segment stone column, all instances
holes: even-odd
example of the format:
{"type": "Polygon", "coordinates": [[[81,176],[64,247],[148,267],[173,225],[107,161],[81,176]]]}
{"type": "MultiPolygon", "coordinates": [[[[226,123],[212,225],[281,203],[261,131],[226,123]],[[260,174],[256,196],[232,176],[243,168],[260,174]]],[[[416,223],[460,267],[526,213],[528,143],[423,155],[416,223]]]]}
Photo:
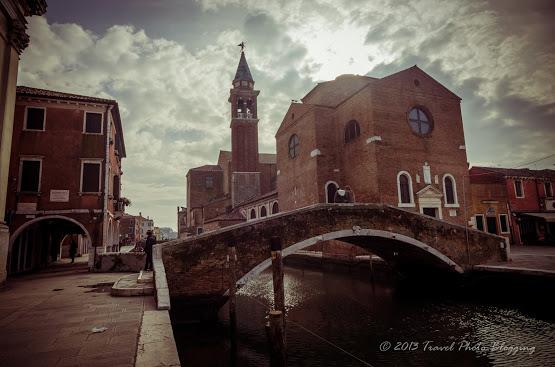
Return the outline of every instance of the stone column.
{"type": "MultiPolygon", "coordinates": [[[[19,55],[16,49],[4,38],[6,29],[4,28],[1,33],[0,42],[0,115],[1,122],[0,125],[0,285],[6,280],[7,274],[6,266],[8,261],[9,239],[9,229],[5,222],[5,217],[6,202],[8,191],[11,146],[16,95],[16,87],[19,59],[19,55]]],[[[1,25],[5,26],[6,22],[1,25]]]]}

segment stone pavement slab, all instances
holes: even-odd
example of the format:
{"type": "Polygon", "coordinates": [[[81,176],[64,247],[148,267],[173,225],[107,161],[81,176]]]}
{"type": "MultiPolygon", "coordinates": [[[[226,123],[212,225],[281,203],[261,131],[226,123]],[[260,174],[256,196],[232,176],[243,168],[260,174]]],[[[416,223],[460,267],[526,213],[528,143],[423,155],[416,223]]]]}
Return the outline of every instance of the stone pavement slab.
{"type": "Polygon", "coordinates": [[[141,328],[141,332],[137,354],[136,367],[160,367],[164,366],[171,367],[179,367],[180,363],[176,347],[170,320],[169,314],[167,310],[149,310],[144,312],[143,320],[141,328]]]}
{"type": "Polygon", "coordinates": [[[126,298],[110,296],[110,287],[122,274],[77,272],[43,273],[10,279],[4,289],[0,290],[0,326],[3,330],[0,334],[0,366],[23,366],[27,367],[38,366],[134,366],[139,334],[144,310],[155,309],[153,297],[134,297],[126,298]],[[106,331],[97,334],[90,331],[95,327],[107,327],[106,331]]]}
{"type": "Polygon", "coordinates": [[[511,260],[508,262],[492,262],[485,264],[475,266],[475,270],[487,271],[511,273],[527,275],[533,275],[555,277],[555,247],[541,246],[513,246],[511,249],[511,260]]]}

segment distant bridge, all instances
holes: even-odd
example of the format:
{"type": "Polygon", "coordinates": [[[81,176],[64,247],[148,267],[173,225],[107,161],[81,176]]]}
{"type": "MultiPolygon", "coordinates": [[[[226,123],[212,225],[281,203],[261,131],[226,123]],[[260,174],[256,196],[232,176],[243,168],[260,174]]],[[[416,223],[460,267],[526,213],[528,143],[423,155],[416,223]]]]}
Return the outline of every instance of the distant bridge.
{"type": "Polygon", "coordinates": [[[408,273],[430,270],[463,273],[474,265],[492,261],[506,261],[508,256],[504,238],[387,205],[377,204],[317,204],[312,206],[281,213],[277,215],[224,228],[193,237],[169,242],[163,245],[162,255],[171,297],[185,299],[211,299],[223,296],[228,287],[228,270],[226,266],[228,251],[226,242],[231,241],[235,244],[238,258],[237,269],[238,284],[244,283],[271,265],[270,252],[270,237],[280,236],[283,243],[283,257],[323,240],[340,240],[363,248],[379,256],[400,270],[408,273]]]}

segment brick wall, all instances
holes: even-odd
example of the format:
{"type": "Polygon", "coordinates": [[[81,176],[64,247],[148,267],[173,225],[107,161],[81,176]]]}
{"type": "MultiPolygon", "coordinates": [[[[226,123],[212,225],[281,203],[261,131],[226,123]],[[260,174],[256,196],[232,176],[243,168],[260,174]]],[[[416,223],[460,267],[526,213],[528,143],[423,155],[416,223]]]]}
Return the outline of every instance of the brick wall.
{"type": "Polygon", "coordinates": [[[447,173],[454,177],[458,206],[446,207],[442,197],[440,209],[443,219],[460,224],[465,222],[462,206],[464,196],[462,188],[468,168],[459,98],[446,89],[418,68],[411,68],[384,79],[340,76],[325,87],[318,86],[305,100],[304,110],[293,118],[293,112],[300,109],[293,104],[276,135],[278,171],[278,189],[280,204],[285,211],[320,202],[325,202],[325,184],[332,180],[342,187],[348,185],[354,190],[356,202],[381,202],[396,206],[399,201],[397,187],[397,176],[400,171],[407,171],[411,176],[415,207],[408,210],[420,211],[417,192],[425,187],[423,169],[425,162],[430,166],[433,187],[443,193],[443,178],[447,173]],[[433,121],[433,130],[426,136],[420,136],[412,132],[408,122],[408,112],[417,105],[425,110],[433,121]],[[360,127],[360,136],[350,142],[345,142],[345,127],[350,120],[356,120],[360,127]],[[288,143],[292,134],[298,134],[300,142],[300,152],[298,158],[290,159],[288,143]],[[313,101],[324,102],[329,101],[334,102],[333,107],[307,104],[313,101]],[[342,92],[349,84],[353,83],[352,94],[342,92]],[[336,99],[330,98],[324,93],[337,93],[336,99]],[[338,85],[337,91],[330,86],[338,85]]]}

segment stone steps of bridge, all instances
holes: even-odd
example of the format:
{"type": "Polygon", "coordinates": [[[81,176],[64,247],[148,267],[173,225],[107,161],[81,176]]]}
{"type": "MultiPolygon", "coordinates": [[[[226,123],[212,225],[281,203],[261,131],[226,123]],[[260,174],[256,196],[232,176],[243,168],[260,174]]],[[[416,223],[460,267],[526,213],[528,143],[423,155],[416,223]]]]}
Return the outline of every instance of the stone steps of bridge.
{"type": "Polygon", "coordinates": [[[147,272],[141,271],[140,273],[134,274],[126,275],[117,280],[112,287],[111,292],[112,296],[126,297],[131,296],[139,296],[154,295],[154,285],[152,272],[147,272]]]}

